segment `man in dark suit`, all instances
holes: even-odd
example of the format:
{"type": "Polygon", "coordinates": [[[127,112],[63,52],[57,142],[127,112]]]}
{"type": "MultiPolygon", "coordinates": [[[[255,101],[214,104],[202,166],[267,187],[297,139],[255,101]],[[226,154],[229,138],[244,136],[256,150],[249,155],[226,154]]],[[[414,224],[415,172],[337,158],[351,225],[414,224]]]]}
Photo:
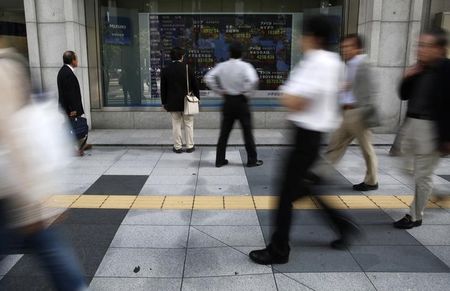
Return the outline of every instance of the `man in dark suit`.
{"type": "MultiPolygon", "coordinates": [[[[73,71],[78,65],[78,60],[76,54],[72,51],[66,51],[63,55],[63,60],[64,64],[58,73],[57,80],[59,99],[59,104],[71,119],[83,116],[84,112],[81,96],[80,86],[77,78],[73,71]]],[[[79,139],[78,153],[80,156],[84,155],[84,151],[92,148],[92,145],[88,144],[87,141],[88,136],[87,135],[79,139]]]]}
{"type": "Polygon", "coordinates": [[[175,47],[170,51],[171,63],[161,70],[161,102],[163,107],[166,111],[171,113],[172,118],[173,136],[174,142],[173,151],[176,153],[183,153],[182,142],[182,131],[183,123],[186,136],[186,152],[191,153],[195,151],[193,131],[194,119],[193,115],[184,115],[184,103],[185,97],[190,90],[194,95],[199,98],[199,90],[193,71],[187,68],[187,65],[183,62],[185,53],[183,49],[178,47],[175,47]],[[187,87],[187,72],[188,70],[189,82],[189,91],[187,87]]]}

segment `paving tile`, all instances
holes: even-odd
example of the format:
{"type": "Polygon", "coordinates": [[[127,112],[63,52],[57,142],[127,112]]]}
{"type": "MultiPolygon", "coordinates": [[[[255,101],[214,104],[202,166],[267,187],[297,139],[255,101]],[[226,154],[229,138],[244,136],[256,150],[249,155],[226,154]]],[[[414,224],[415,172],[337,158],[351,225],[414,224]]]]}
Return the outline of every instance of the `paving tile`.
{"type": "Polygon", "coordinates": [[[278,195],[278,187],[274,185],[254,185],[250,184],[249,186],[251,190],[251,194],[257,196],[274,195],[278,195]]]}
{"type": "Polygon", "coordinates": [[[157,162],[156,168],[191,168],[198,167],[199,165],[199,161],[197,160],[161,160],[157,162]]]}
{"type": "Polygon", "coordinates": [[[182,279],[172,278],[110,278],[94,277],[89,287],[91,289],[89,290],[108,291],[139,290],[158,291],[162,290],[173,291],[180,291],[182,279]]]}
{"type": "Polygon", "coordinates": [[[95,275],[97,277],[129,277],[134,278],[138,277],[181,278],[183,270],[183,263],[185,259],[185,249],[139,249],[117,248],[109,248],[102,261],[95,275]],[[140,271],[136,273],[134,271],[136,267],[140,267],[140,271]]]}
{"type": "Polygon", "coordinates": [[[150,176],[146,182],[145,185],[195,185],[197,182],[197,176],[190,175],[188,176],[177,176],[170,175],[166,176],[150,176]]]}
{"type": "Polygon", "coordinates": [[[110,175],[102,175],[84,194],[90,195],[88,194],[119,195],[135,195],[139,194],[142,188],[148,177],[149,176],[132,176],[110,175]]]}
{"type": "Polygon", "coordinates": [[[390,216],[380,209],[365,209],[361,210],[357,209],[352,209],[350,210],[343,210],[343,213],[348,216],[354,221],[358,224],[367,225],[365,224],[374,225],[379,225],[379,224],[383,225],[392,224],[393,220],[390,216]]]}
{"type": "Polygon", "coordinates": [[[198,175],[199,171],[199,167],[193,167],[191,168],[156,168],[152,171],[151,176],[168,176],[172,175],[177,176],[194,176],[198,175]]]}
{"type": "Polygon", "coordinates": [[[450,246],[446,245],[448,246],[426,246],[432,253],[448,266],[450,267],[450,246]]]}
{"type": "Polygon", "coordinates": [[[401,291],[405,290],[411,291],[434,290],[448,290],[448,286],[450,285],[450,278],[449,274],[445,273],[393,273],[380,272],[376,273],[367,273],[369,278],[377,289],[377,290],[382,291],[398,290],[401,291]]]}
{"type": "Polygon", "coordinates": [[[194,195],[196,190],[196,188],[195,183],[193,183],[189,185],[153,185],[147,184],[143,186],[140,192],[140,195],[194,195]]]}
{"type": "Polygon", "coordinates": [[[360,226],[362,233],[361,237],[356,238],[353,244],[356,245],[368,246],[373,245],[378,246],[385,245],[383,246],[392,245],[396,246],[409,245],[421,245],[418,241],[406,231],[397,229],[392,226],[392,224],[385,225],[362,225],[360,226]]]}
{"type": "Polygon", "coordinates": [[[109,169],[103,174],[108,175],[127,175],[131,176],[136,175],[150,175],[153,169],[152,167],[137,167],[129,166],[125,167],[120,165],[115,165],[109,169]]]}
{"type": "Polygon", "coordinates": [[[199,175],[200,177],[209,176],[238,176],[242,175],[243,176],[245,175],[245,171],[242,165],[231,166],[227,165],[227,166],[219,168],[218,168],[214,166],[201,166],[199,170],[199,175]]]}
{"type": "Polygon", "coordinates": [[[431,245],[450,245],[450,225],[426,225],[408,230],[409,233],[414,237],[421,243],[426,246],[431,245]]]}
{"type": "Polygon", "coordinates": [[[352,291],[350,290],[359,291],[365,290],[368,291],[376,290],[363,272],[347,273],[343,272],[335,273],[329,272],[331,273],[289,273],[285,274],[277,273],[275,276],[279,290],[307,290],[328,291],[341,290],[352,291]]]}
{"type": "Polygon", "coordinates": [[[275,272],[282,273],[306,273],[329,272],[335,272],[338,270],[341,272],[362,272],[361,268],[348,251],[334,250],[327,246],[314,247],[310,246],[292,247],[291,248],[289,263],[281,265],[274,265],[273,267],[275,272]]]}
{"type": "MultiPolygon", "coordinates": [[[[446,210],[442,209],[426,209],[424,213],[423,222],[424,225],[450,225],[450,212],[446,210]]],[[[409,211],[408,209],[384,209],[385,212],[395,221],[396,221],[404,217],[409,211]]]]}
{"type": "Polygon", "coordinates": [[[251,193],[249,188],[248,185],[235,185],[219,184],[217,185],[197,185],[195,192],[196,195],[248,195],[251,193]]]}
{"type": "Polygon", "coordinates": [[[185,225],[189,225],[191,214],[191,210],[130,210],[126,216],[123,220],[122,225],[157,225],[161,226],[170,225],[179,225],[177,226],[185,225]]]}
{"type": "Polygon", "coordinates": [[[268,291],[277,290],[276,285],[272,274],[265,274],[261,275],[249,275],[239,276],[217,277],[193,278],[185,278],[183,281],[183,286],[182,290],[185,291],[210,290],[214,291],[218,290],[241,291],[268,291]]]}
{"type": "MultiPolygon", "coordinates": [[[[290,243],[291,247],[308,246],[324,246],[328,247],[331,241],[335,240],[337,236],[330,226],[326,225],[292,225],[290,233],[290,243]]],[[[261,226],[266,243],[269,243],[274,230],[274,228],[270,226],[261,226]]]]}
{"type": "Polygon", "coordinates": [[[118,225],[106,224],[65,224],[60,226],[59,225],[60,236],[64,239],[68,241],[74,248],[81,247],[103,248],[107,249],[117,231],[118,225]]]}
{"type": "Polygon", "coordinates": [[[247,178],[244,176],[199,176],[197,185],[248,185],[247,178]]]}
{"type": "Polygon", "coordinates": [[[68,209],[64,216],[64,224],[81,224],[79,225],[88,224],[105,224],[120,225],[126,214],[128,210],[102,209],[68,209]]]}
{"type": "Polygon", "coordinates": [[[216,248],[202,248],[188,249],[185,267],[184,277],[191,277],[216,276],[227,276],[239,274],[239,275],[262,274],[270,274],[273,272],[269,266],[258,265],[251,262],[247,255],[229,247],[220,247],[216,248]]]}
{"type": "Polygon", "coordinates": [[[121,225],[117,231],[116,235],[111,243],[111,247],[124,248],[185,248],[187,243],[188,233],[188,226],[162,226],[140,225],[121,225]]]}
{"type": "Polygon", "coordinates": [[[207,234],[199,230],[195,227],[190,227],[190,229],[188,245],[189,248],[206,248],[223,247],[227,247],[227,245],[226,244],[207,234]]]}
{"type": "Polygon", "coordinates": [[[0,260],[0,276],[2,276],[6,275],[13,266],[21,259],[23,255],[9,255],[1,259],[0,260]]]}
{"type": "Polygon", "coordinates": [[[47,276],[33,276],[19,277],[5,276],[0,282],[0,290],[12,290],[16,291],[20,290],[20,291],[24,290],[43,291],[54,290],[53,284],[48,278],[47,276]],[[30,286],[33,286],[31,290],[30,286]]]}
{"type": "MultiPolygon", "coordinates": [[[[195,226],[194,228],[203,233],[227,245],[232,246],[258,246],[264,244],[264,239],[259,226],[195,226]]],[[[190,243],[189,247],[198,247],[195,245],[191,245],[190,243]]]]}
{"type": "Polygon", "coordinates": [[[201,226],[199,225],[208,226],[220,225],[227,226],[233,226],[231,225],[239,226],[250,225],[259,226],[257,215],[255,210],[224,210],[220,211],[210,210],[194,210],[192,213],[191,225],[196,226],[201,226]]]}
{"type": "MultiPolygon", "coordinates": [[[[329,224],[321,210],[292,210],[292,225],[310,225],[325,224],[329,224]]],[[[276,210],[257,210],[257,213],[261,226],[268,226],[275,225],[275,220],[276,210]]]]}
{"type": "Polygon", "coordinates": [[[435,272],[449,272],[450,270],[448,266],[447,266],[423,246],[352,246],[349,250],[361,266],[365,272],[424,272],[428,273],[435,272]]]}

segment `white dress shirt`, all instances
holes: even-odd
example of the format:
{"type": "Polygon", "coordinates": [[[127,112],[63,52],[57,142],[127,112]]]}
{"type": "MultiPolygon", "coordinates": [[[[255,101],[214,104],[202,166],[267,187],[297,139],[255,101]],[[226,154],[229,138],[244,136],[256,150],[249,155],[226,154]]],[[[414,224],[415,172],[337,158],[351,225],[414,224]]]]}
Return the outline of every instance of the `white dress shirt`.
{"type": "Polygon", "coordinates": [[[345,68],[345,82],[350,85],[348,88],[340,93],[340,103],[343,105],[352,105],[358,102],[356,98],[353,94],[353,91],[351,85],[354,81],[359,64],[363,61],[366,56],[367,55],[361,54],[361,55],[357,55],[348,61],[347,62],[345,68]]]}
{"type": "Polygon", "coordinates": [[[306,98],[310,101],[305,110],[289,114],[288,119],[294,122],[298,126],[310,130],[322,132],[330,132],[339,126],[340,122],[340,118],[338,106],[338,97],[339,87],[341,83],[343,70],[343,65],[338,54],[323,50],[313,50],[306,53],[302,61],[300,61],[292,71],[286,83],[279,88],[285,94],[306,98]]]}
{"type": "Polygon", "coordinates": [[[74,68],[70,65],[68,64],[64,64],[67,66],[73,71],[71,72],[74,72],[74,68]]]}
{"type": "Polygon", "coordinates": [[[248,96],[256,89],[259,79],[256,71],[252,65],[239,59],[232,59],[218,64],[204,76],[204,81],[210,89],[220,94],[237,95],[242,94],[248,96]]]}

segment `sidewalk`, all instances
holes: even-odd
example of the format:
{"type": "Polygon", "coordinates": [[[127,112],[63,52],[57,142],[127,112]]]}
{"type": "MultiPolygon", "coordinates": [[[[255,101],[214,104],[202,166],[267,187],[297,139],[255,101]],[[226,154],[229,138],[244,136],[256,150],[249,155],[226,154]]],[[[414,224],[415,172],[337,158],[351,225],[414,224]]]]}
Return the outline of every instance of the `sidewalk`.
{"type": "MultiPolygon", "coordinates": [[[[172,145],[171,129],[115,129],[101,130],[99,129],[90,131],[89,142],[98,146],[168,146],[172,145]]],[[[255,129],[254,133],[257,145],[262,146],[285,146],[290,144],[290,138],[292,130],[286,129],[255,129]]],[[[198,129],[194,131],[195,137],[196,146],[215,146],[219,135],[219,129],[198,129]]],[[[378,146],[384,146],[391,145],[395,137],[395,134],[374,134],[373,143],[378,146]]],[[[243,145],[242,133],[240,129],[236,129],[231,133],[228,145],[233,146],[243,145]]],[[[325,144],[327,139],[325,138],[325,144]]]]}

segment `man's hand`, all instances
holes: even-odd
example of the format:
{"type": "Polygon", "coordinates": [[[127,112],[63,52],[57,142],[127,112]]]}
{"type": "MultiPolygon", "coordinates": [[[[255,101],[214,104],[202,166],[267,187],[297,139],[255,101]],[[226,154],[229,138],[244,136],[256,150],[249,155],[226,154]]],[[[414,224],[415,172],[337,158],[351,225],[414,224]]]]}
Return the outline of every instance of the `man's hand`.
{"type": "Polygon", "coordinates": [[[77,111],[72,111],[69,113],[69,117],[73,117],[72,118],[77,116],[77,111]]]}
{"type": "Polygon", "coordinates": [[[282,95],[282,96],[280,101],[282,105],[291,111],[303,111],[309,106],[310,102],[309,100],[305,98],[300,96],[295,96],[286,94],[282,95]]]}
{"type": "Polygon", "coordinates": [[[421,72],[423,69],[422,65],[418,64],[412,65],[414,66],[408,67],[405,71],[405,73],[404,78],[408,78],[417,74],[421,72]]]}

